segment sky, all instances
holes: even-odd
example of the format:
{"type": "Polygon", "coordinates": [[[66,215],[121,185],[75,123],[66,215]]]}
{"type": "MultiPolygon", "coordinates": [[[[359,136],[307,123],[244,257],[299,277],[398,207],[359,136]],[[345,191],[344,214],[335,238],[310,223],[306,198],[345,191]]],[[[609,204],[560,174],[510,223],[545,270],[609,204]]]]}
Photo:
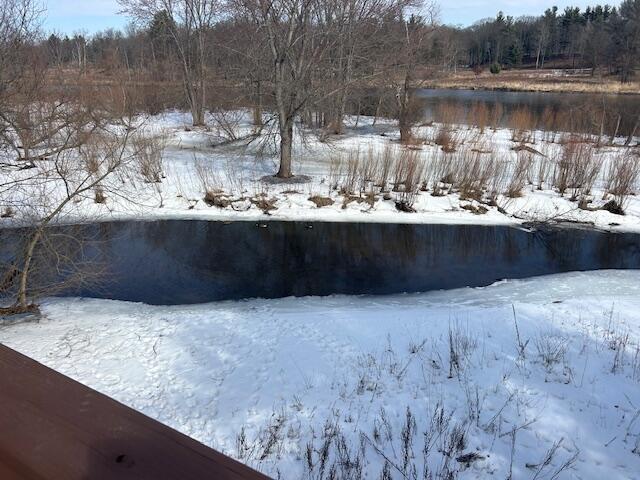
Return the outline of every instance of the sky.
{"type": "MultiPolygon", "coordinates": [[[[43,0],[47,10],[43,27],[48,31],[55,31],[66,34],[77,32],[92,33],[109,28],[124,28],[128,21],[126,16],[117,14],[120,8],[116,0],[43,0]]],[[[567,6],[578,6],[584,9],[588,4],[607,3],[606,0],[598,1],[572,0],[491,0],[440,0],[441,21],[446,24],[467,26],[478,20],[489,17],[493,17],[500,11],[515,17],[523,15],[540,15],[548,8],[554,5],[558,6],[560,10],[567,6]]],[[[609,3],[617,4],[619,2],[609,0],[609,3]]]]}

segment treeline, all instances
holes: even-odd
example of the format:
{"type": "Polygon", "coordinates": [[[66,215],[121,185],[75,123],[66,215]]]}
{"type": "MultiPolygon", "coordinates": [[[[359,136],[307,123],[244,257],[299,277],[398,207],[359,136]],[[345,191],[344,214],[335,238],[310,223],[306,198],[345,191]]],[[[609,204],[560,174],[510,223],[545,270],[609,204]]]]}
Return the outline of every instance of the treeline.
{"type": "MultiPolygon", "coordinates": [[[[442,25],[433,31],[423,61],[426,65],[439,66],[448,71],[462,67],[479,67],[496,64],[503,68],[526,66],[544,68],[550,64],[571,68],[591,68],[594,73],[615,74],[623,81],[628,81],[633,75],[640,56],[640,1],[626,0],[620,6],[598,5],[582,10],[578,7],[568,7],[561,11],[554,6],[537,17],[529,16],[516,18],[500,13],[494,18],[481,20],[466,29],[442,25]]],[[[151,16],[151,8],[146,8],[146,18],[128,27],[125,32],[111,29],[88,36],[83,35],[63,36],[52,33],[44,43],[50,62],[55,65],[77,65],[80,69],[92,66],[109,69],[124,65],[130,68],[155,68],[167,75],[166,61],[176,54],[171,33],[178,25],[170,12],[160,3],[151,16]]],[[[226,49],[228,54],[233,54],[233,48],[229,49],[229,44],[239,46],[237,34],[247,30],[244,16],[227,10],[210,25],[212,31],[210,48],[219,52],[208,52],[207,56],[216,57],[217,68],[229,57],[220,51],[226,49]]],[[[391,16],[383,16],[378,21],[383,24],[399,20],[391,16]]],[[[351,10],[355,11],[364,4],[377,2],[351,2],[351,10]]],[[[389,28],[373,29],[379,34],[395,30],[390,24],[389,28]]],[[[348,22],[351,29],[362,19],[356,17],[348,22]]],[[[379,38],[378,45],[384,46],[384,40],[379,38]]],[[[398,15],[404,9],[400,8],[395,11],[398,15]]],[[[333,2],[325,2],[328,8],[333,2]]]]}
{"type": "MultiPolygon", "coordinates": [[[[204,125],[206,112],[241,107],[252,108],[257,134],[272,127],[281,155],[280,177],[291,177],[291,151],[295,122],[333,134],[342,133],[345,115],[352,112],[397,118],[402,142],[412,141],[412,126],[421,119],[422,106],[415,93],[428,79],[461,67],[481,68],[487,64],[504,68],[535,62],[538,68],[562,57],[576,67],[592,67],[620,75],[623,82],[631,79],[640,55],[640,0],[626,0],[618,7],[569,8],[561,15],[555,7],[538,18],[512,18],[499,14],[496,19],[480,22],[466,29],[443,26],[438,21],[438,5],[414,0],[118,0],[123,10],[133,21],[126,31],[108,30],[88,37],[80,34],[69,37],[37,33],[24,44],[15,65],[32,65],[32,78],[50,77],[54,86],[87,83],[94,86],[117,79],[138,91],[128,95],[129,103],[153,113],[173,105],[191,110],[194,125],[204,125]]],[[[13,0],[7,3],[33,4],[32,0],[13,0]]]]}
{"type": "MultiPolygon", "coordinates": [[[[527,64],[541,69],[550,61],[559,61],[561,65],[571,68],[588,68],[605,73],[618,74],[622,81],[628,81],[634,73],[640,54],[640,0],[625,0],[619,7],[603,6],[588,7],[583,11],[577,7],[567,7],[562,13],[555,7],[548,9],[540,17],[522,17],[515,19],[500,12],[495,19],[481,21],[466,29],[455,30],[454,41],[458,42],[467,58],[453,58],[451,62],[463,62],[473,66],[495,64],[505,67],[516,67],[527,64]]],[[[444,42],[443,47],[451,52],[457,50],[444,42]]]]}
{"type": "MultiPolygon", "coordinates": [[[[21,41],[20,51],[12,50],[10,38],[3,42],[13,57],[12,64],[24,66],[15,78],[38,80],[38,96],[21,80],[12,82],[12,92],[0,110],[16,108],[18,98],[23,106],[41,99],[45,80],[53,95],[81,93],[84,101],[96,101],[95,88],[126,85],[127,107],[162,110],[168,98],[191,111],[194,126],[205,125],[205,112],[219,112],[229,108],[248,107],[254,111],[255,136],[277,139],[280,155],[279,178],[291,177],[292,146],[296,122],[308,128],[320,128],[329,133],[342,133],[345,116],[356,103],[357,109],[398,118],[402,141],[409,141],[420,111],[414,92],[419,87],[437,29],[436,5],[406,0],[119,0],[123,9],[135,22],[125,33],[112,30],[87,37],[79,35],[69,38],[40,34],[35,30],[21,41]],[[417,5],[421,15],[413,13],[417,5]]],[[[34,10],[35,0],[10,0],[16,9],[34,10]]]]}

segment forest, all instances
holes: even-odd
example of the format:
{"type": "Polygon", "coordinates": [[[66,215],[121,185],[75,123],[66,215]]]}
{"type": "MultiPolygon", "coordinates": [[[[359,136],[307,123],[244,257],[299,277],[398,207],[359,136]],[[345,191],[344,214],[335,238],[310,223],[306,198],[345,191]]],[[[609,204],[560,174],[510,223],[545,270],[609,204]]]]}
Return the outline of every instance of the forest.
{"type": "MultiPolygon", "coordinates": [[[[480,19],[468,27],[440,25],[432,31],[427,41],[422,42],[421,61],[424,65],[439,66],[446,70],[467,67],[481,67],[499,64],[502,68],[560,66],[567,68],[590,68],[594,73],[619,74],[621,81],[627,81],[633,76],[639,54],[640,6],[632,0],[628,0],[619,5],[600,5],[588,6],[583,10],[578,7],[566,7],[562,12],[555,6],[547,9],[538,16],[513,17],[499,11],[494,18],[480,19]]],[[[173,32],[186,26],[176,21],[175,14],[160,4],[129,25],[124,32],[112,29],[90,35],[79,33],[70,36],[52,32],[42,44],[51,65],[59,66],[75,64],[80,67],[93,66],[104,69],[112,69],[119,65],[134,69],[155,69],[177,55],[173,32]]],[[[232,46],[238,47],[242,38],[246,41],[255,23],[242,12],[221,11],[215,21],[207,22],[209,48],[205,56],[211,68],[221,72],[233,50],[232,46]]],[[[399,4],[385,12],[373,10],[349,21],[369,24],[365,30],[369,35],[382,34],[388,39],[393,36],[394,23],[406,21],[420,25],[425,21],[423,8],[401,9],[399,4]]],[[[438,5],[431,5],[428,12],[430,22],[438,20],[438,5]]],[[[361,8],[356,2],[338,2],[345,5],[343,14],[350,14],[350,9],[361,8]]],[[[359,50],[359,56],[371,56],[371,51],[359,50]]],[[[362,2],[363,6],[370,4],[380,9],[379,2],[362,2]]],[[[402,31],[395,28],[395,32],[402,35],[402,31]]],[[[366,42],[363,34],[362,43],[366,42]]]]}

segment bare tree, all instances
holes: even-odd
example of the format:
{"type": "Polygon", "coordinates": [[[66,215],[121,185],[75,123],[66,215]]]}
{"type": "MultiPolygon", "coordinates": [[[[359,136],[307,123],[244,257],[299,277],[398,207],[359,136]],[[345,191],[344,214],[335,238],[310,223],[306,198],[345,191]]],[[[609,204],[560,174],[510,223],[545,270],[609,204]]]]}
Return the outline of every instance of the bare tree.
{"type": "Polygon", "coordinates": [[[174,44],[178,54],[185,93],[192,115],[194,126],[206,124],[204,116],[206,103],[207,65],[207,53],[209,46],[208,37],[221,15],[221,0],[118,0],[124,11],[130,15],[138,21],[149,24],[158,16],[164,15],[168,17],[165,28],[174,44]]]}
{"type": "Polygon", "coordinates": [[[396,25],[396,29],[400,29],[399,33],[393,37],[399,43],[389,51],[393,56],[391,61],[392,69],[392,82],[396,92],[397,110],[401,141],[404,143],[412,141],[412,128],[418,113],[414,91],[424,83],[425,78],[418,78],[418,68],[426,63],[427,56],[428,40],[435,30],[437,24],[439,11],[436,3],[429,3],[421,9],[427,16],[411,15],[409,19],[403,19],[396,25]]]}
{"type": "Polygon", "coordinates": [[[25,65],[20,60],[26,50],[32,48],[34,43],[38,36],[40,15],[43,7],[35,0],[3,0],[0,6],[0,111],[2,111],[12,95],[15,88],[24,77],[24,71],[25,65]]]}
{"type": "Polygon", "coordinates": [[[545,52],[547,48],[549,41],[551,33],[551,26],[549,20],[549,15],[546,15],[539,23],[537,34],[536,51],[536,69],[543,68],[545,59],[545,52]]]}
{"type": "MultiPolygon", "coordinates": [[[[7,27],[3,12],[0,46],[21,68],[2,70],[0,107],[0,203],[14,212],[17,224],[22,226],[24,249],[7,268],[0,282],[3,298],[9,292],[14,298],[14,306],[0,311],[20,312],[32,310],[30,279],[38,249],[53,246],[47,240],[48,227],[71,213],[82,214],[82,201],[97,199],[98,188],[102,199],[110,187],[118,188],[122,183],[123,170],[136,154],[129,146],[129,139],[136,127],[127,92],[123,86],[116,86],[102,92],[103,105],[96,106],[81,100],[87,96],[61,88],[54,89],[46,80],[46,64],[38,59],[29,43],[37,34],[37,12],[30,1],[16,1],[10,5],[14,12],[23,12],[22,20],[11,19],[16,25],[7,27]],[[121,176],[119,180],[110,184],[107,180],[116,173],[121,176]]],[[[59,251],[54,253],[54,262],[62,257],[59,251]]],[[[55,270],[60,266],[52,263],[51,268],[55,270]]]]}
{"type": "MultiPolygon", "coordinates": [[[[318,107],[325,100],[329,100],[329,127],[336,133],[341,133],[349,89],[355,79],[356,63],[368,63],[363,53],[366,49],[364,31],[379,30],[385,17],[400,18],[405,8],[417,2],[405,0],[349,0],[345,1],[307,0],[236,0],[233,4],[238,13],[250,19],[256,24],[269,48],[273,68],[271,80],[274,90],[274,100],[279,129],[280,143],[280,165],[276,176],[282,178],[292,178],[292,150],[295,121],[308,108],[318,107]]],[[[371,76],[379,73],[369,65],[358,72],[363,76],[371,76]]]]}
{"type": "Polygon", "coordinates": [[[84,140],[79,146],[74,139],[79,137],[67,131],[76,128],[76,124],[70,124],[62,131],[57,131],[52,135],[62,137],[71,143],[69,148],[60,148],[52,155],[34,162],[32,167],[27,170],[18,168],[4,170],[0,182],[0,192],[3,204],[11,205],[16,216],[24,227],[24,248],[8,270],[13,276],[13,283],[5,286],[5,291],[11,291],[15,299],[14,305],[7,310],[13,312],[31,311],[35,308],[32,302],[30,280],[38,248],[56,249],[54,245],[47,241],[49,227],[58,223],[68,216],[74,221],[86,217],[84,209],[88,202],[102,203],[110,192],[121,188],[123,181],[129,174],[128,167],[136,165],[134,161],[138,156],[130,141],[138,123],[126,114],[118,117],[106,117],[96,120],[89,136],[81,136],[84,140]],[[118,180],[110,180],[117,174],[118,180]]]}
{"type": "Polygon", "coordinates": [[[22,60],[24,77],[22,81],[16,84],[0,109],[0,140],[5,150],[13,151],[15,158],[5,157],[4,165],[26,169],[35,167],[37,161],[61,154],[65,150],[77,148],[91,132],[95,113],[89,103],[79,108],[78,99],[67,91],[59,90],[55,94],[48,92],[45,80],[46,65],[38,58],[34,58],[27,52],[22,60]]]}
{"type": "Polygon", "coordinates": [[[375,53],[371,50],[377,46],[376,37],[382,33],[383,23],[380,19],[400,17],[404,9],[413,3],[411,0],[330,0],[323,2],[322,20],[336,38],[326,64],[332,78],[329,84],[330,106],[328,129],[337,135],[343,132],[343,121],[351,88],[359,79],[365,83],[380,73],[375,67],[375,53]]]}
{"type": "Polygon", "coordinates": [[[316,92],[313,84],[315,69],[335,42],[335,37],[330,34],[322,20],[321,10],[323,5],[322,0],[238,0],[234,3],[238,11],[250,18],[259,25],[268,44],[273,67],[272,78],[280,138],[280,165],[276,176],[280,178],[292,178],[292,153],[294,126],[297,117],[316,92]]]}

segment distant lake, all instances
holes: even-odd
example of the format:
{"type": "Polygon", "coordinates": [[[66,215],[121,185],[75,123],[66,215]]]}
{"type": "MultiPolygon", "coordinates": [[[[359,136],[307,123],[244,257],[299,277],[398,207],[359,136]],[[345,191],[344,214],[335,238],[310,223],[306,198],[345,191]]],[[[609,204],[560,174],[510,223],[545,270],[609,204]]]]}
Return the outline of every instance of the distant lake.
{"type": "Polygon", "coordinates": [[[526,92],[488,90],[450,89],[420,89],[417,94],[423,101],[426,120],[443,121],[443,107],[458,107],[459,124],[471,120],[463,117],[476,105],[482,104],[492,111],[498,104],[504,112],[498,126],[509,127],[509,119],[513,112],[524,107],[528,108],[542,125],[544,111],[564,112],[575,121],[575,127],[591,126],[592,133],[599,133],[603,108],[605,113],[605,132],[612,135],[617,124],[618,114],[621,119],[618,132],[621,136],[629,134],[640,113],[640,95],[609,95],[585,93],[526,92]]]}

